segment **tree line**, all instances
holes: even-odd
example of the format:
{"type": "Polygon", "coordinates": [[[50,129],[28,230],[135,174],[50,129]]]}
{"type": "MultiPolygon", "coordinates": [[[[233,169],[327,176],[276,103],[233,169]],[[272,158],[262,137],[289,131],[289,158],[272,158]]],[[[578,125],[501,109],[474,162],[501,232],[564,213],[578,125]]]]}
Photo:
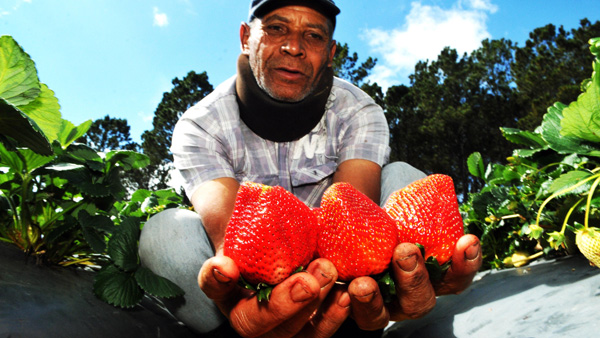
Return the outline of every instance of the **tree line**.
{"type": "MultiPolygon", "coordinates": [[[[481,153],[486,163],[503,162],[512,152],[513,146],[501,135],[500,126],[531,130],[538,126],[548,107],[558,101],[565,103],[575,100],[581,92],[580,84],[592,71],[592,58],[588,49],[588,39],[600,36],[600,21],[592,22],[582,18],[579,27],[569,30],[550,24],[533,30],[523,47],[507,39],[483,40],[479,49],[461,55],[454,49],[448,47],[442,50],[435,60],[424,60],[416,64],[408,85],[393,85],[384,91],[379,85],[368,81],[368,76],[378,60],[371,57],[360,63],[357,53],[351,53],[349,46],[338,42],[334,63],[334,74],[355,84],[370,94],[383,109],[390,127],[391,161],[405,161],[429,174],[436,173],[447,174],[454,179],[458,195],[462,196],[480,189],[481,182],[470,175],[466,166],[468,156],[475,151],[481,153]]],[[[155,112],[153,129],[143,132],[141,145],[131,141],[127,120],[107,117],[95,121],[89,132],[80,140],[100,151],[107,149],[128,149],[142,152],[151,158],[149,167],[128,174],[126,181],[129,189],[163,189],[168,187],[169,172],[172,168],[172,155],[169,150],[174,125],[185,111],[212,91],[213,87],[206,72],[198,73],[191,71],[182,79],[176,78],[172,81],[173,89],[165,93],[155,112]]]]}

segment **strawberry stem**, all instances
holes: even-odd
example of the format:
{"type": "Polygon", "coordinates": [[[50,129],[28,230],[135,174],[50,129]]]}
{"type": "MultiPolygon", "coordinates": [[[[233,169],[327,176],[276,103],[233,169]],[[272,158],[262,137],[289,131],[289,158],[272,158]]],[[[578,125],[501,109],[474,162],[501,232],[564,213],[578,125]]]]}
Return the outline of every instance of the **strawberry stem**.
{"type": "Polygon", "coordinates": [[[584,223],[585,230],[587,230],[589,226],[589,217],[591,206],[591,204],[592,198],[597,187],[600,182],[600,177],[598,177],[593,183],[588,193],[586,207],[584,223]]]}
{"type": "MultiPolygon", "coordinates": [[[[567,187],[560,190],[554,193],[545,200],[540,207],[536,219],[536,225],[539,226],[539,224],[542,212],[546,205],[553,199],[565,193],[572,191],[577,188],[590,181],[595,178],[597,180],[593,183],[597,186],[597,182],[600,178],[600,174],[594,174],[580,181],[572,186],[567,187]]],[[[595,189],[595,187],[592,188],[595,189]]]]}

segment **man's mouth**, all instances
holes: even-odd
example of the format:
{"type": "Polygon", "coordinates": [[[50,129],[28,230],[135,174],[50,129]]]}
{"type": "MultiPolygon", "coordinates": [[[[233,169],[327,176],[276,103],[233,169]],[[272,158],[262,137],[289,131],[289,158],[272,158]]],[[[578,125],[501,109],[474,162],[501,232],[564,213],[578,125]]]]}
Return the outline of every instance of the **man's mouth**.
{"type": "Polygon", "coordinates": [[[279,67],[275,69],[278,75],[288,80],[298,80],[305,77],[304,73],[300,70],[295,68],[283,67],[279,67]]]}

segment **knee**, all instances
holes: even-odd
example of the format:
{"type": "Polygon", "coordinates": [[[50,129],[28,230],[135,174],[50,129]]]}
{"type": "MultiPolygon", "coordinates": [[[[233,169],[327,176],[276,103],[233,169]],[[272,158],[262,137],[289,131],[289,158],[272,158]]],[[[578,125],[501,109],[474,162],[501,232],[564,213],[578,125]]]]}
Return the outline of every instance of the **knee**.
{"type": "Polygon", "coordinates": [[[169,208],[150,217],[141,230],[141,238],[158,236],[162,236],[171,231],[176,231],[182,227],[194,227],[201,226],[201,222],[198,214],[188,209],[169,208]]]}
{"type": "Polygon", "coordinates": [[[176,250],[178,245],[182,244],[181,242],[191,237],[201,236],[203,233],[203,227],[199,215],[191,210],[175,208],[170,208],[154,215],[145,223],[141,231],[139,242],[139,254],[141,259],[157,255],[170,253],[170,251],[176,250]]]}
{"type": "Polygon", "coordinates": [[[411,183],[427,176],[425,173],[409,164],[405,162],[393,162],[386,165],[382,168],[381,187],[381,203],[385,203],[388,197],[396,190],[403,188],[411,183]]]}
{"type": "Polygon", "coordinates": [[[382,175],[387,174],[389,175],[414,177],[422,178],[426,176],[426,174],[420,170],[411,165],[406,162],[396,161],[385,165],[382,169],[382,175]]]}

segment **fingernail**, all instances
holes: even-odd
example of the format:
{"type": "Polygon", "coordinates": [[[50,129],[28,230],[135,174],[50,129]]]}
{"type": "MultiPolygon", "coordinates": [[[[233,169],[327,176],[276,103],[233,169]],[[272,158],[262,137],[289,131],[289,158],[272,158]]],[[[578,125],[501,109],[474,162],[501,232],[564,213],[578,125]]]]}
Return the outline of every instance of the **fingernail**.
{"type": "Polygon", "coordinates": [[[465,258],[468,260],[475,260],[478,256],[479,255],[480,247],[479,243],[474,243],[465,250],[465,258]]]}
{"type": "Polygon", "coordinates": [[[331,283],[332,279],[333,278],[329,275],[320,271],[319,272],[316,277],[319,282],[320,286],[321,284],[321,289],[325,288],[327,286],[331,283]]]}
{"type": "Polygon", "coordinates": [[[415,254],[414,254],[407,256],[396,261],[397,264],[400,268],[401,269],[406,272],[410,272],[414,271],[417,265],[417,258],[415,254]]]}
{"type": "Polygon", "coordinates": [[[323,272],[319,265],[315,267],[308,270],[307,271],[315,277],[318,281],[321,288],[322,289],[329,285],[330,284],[332,280],[332,276],[329,274],[325,272],[323,272]]]}
{"type": "Polygon", "coordinates": [[[213,269],[213,275],[214,277],[218,282],[226,284],[230,282],[231,280],[230,278],[222,274],[217,268],[213,269]]]}
{"type": "Polygon", "coordinates": [[[297,281],[294,285],[291,290],[291,295],[290,293],[291,299],[295,302],[303,302],[313,298],[312,294],[301,281],[297,281]]]}
{"type": "Polygon", "coordinates": [[[376,293],[371,293],[366,295],[360,296],[355,296],[356,299],[362,303],[366,303],[371,302],[375,294],[376,293]]]}

